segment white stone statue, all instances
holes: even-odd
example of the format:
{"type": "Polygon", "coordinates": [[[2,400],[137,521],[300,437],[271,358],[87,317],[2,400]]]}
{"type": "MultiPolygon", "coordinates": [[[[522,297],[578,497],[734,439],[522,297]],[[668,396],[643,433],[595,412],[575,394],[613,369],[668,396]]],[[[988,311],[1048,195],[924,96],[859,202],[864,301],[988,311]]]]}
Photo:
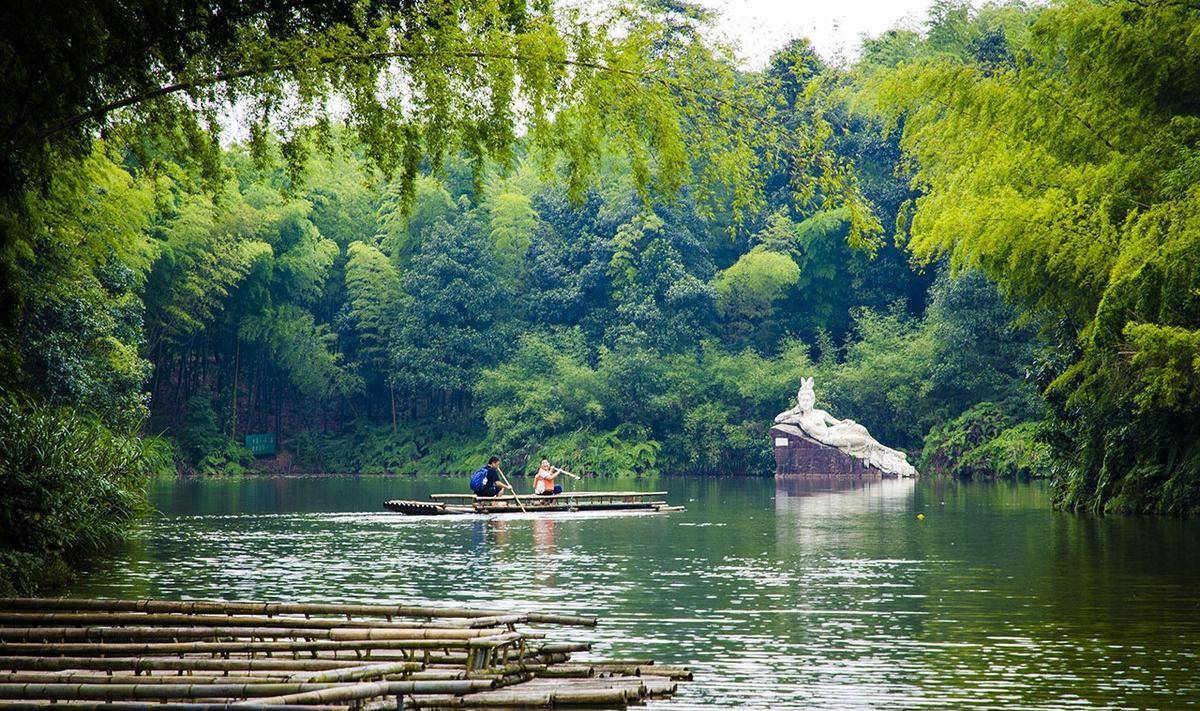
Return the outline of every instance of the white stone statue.
{"type": "Polygon", "coordinates": [[[849,419],[839,420],[826,411],[815,408],[814,382],[812,377],[803,379],[797,395],[797,406],[776,416],[774,423],[797,426],[805,435],[818,442],[835,447],[846,454],[868,462],[885,473],[906,477],[917,477],[917,471],[907,460],[906,453],[891,449],[877,442],[869,433],[865,427],[849,419]]]}

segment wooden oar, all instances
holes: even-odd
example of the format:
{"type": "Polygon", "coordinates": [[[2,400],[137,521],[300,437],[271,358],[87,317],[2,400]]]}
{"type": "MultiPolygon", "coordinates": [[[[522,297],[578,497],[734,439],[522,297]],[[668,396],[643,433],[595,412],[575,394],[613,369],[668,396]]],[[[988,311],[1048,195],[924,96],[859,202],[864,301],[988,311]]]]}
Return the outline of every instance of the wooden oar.
{"type": "Polygon", "coordinates": [[[528,512],[520,498],[517,494],[514,487],[510,483],[502,469],[497,464],[497,470],[505,484],[512,492],[515,499],[523,512],[527,514],[528,512]]]}
{"type": "Polygon", "coordinates": [[[559,467],[554,467],[552,468],[571,477],[577,480],[581,480],[581,477],[571,472],[566,470],[559,467]]]}

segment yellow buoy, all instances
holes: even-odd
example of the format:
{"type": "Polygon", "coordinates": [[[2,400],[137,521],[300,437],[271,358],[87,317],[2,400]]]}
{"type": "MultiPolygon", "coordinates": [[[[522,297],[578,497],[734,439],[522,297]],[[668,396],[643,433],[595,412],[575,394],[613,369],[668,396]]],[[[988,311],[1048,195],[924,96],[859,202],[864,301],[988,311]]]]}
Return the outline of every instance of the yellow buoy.
{"type": "Polygon", "coordinates": [[[922,513],[918,513],[915,517],[919,520],[923,520],[925,517],[926,516],[922,513]]]}

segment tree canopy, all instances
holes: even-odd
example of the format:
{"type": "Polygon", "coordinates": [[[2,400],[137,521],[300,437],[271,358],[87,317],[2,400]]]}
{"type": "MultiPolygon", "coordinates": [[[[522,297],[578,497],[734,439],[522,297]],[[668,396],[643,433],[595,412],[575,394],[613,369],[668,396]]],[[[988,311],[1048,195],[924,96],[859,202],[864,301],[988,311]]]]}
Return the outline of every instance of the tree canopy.
{"type": "Polygon", "coordinates": [[[1200,85],[1195,68],[1200,10],[1184,3],[1096,3],[1072,0],[1029,12],[1004,6],[961,17],[989,41],[968,46],[970,55],[934,52],[874,74],[870,98],[901,123],[901,146],[913,161],[912,183],[923,193],[911,203],[909,245],[917,259],[927,262],[946,257],[955,268],[979,267],[1058,340],[1058,365],[1045,372],[1043,385],[1054,410],[1054,430],[1064,472],[1059,499],[1073,508],[1181,511],[1193,506],[1200,491],[1197,442],[1197,298],[1194,282],[1197,273],[1196,106],[1200,85]]]}
{"type": "Polygon", "coordinates": [[[825,62],[803,38],[783,46],[760,72],[744,68],[708,33],[709,14],[687,2],[626,2],[593,10],[537,1],[220,1],[9,4],[0,9],[0,302],[1,516],[48,523],[14,528],[0,567],[11,580],[114,539],[138,509],[140,476],[151,469],[233,473],[264,468],[367,472],[460,472],[494,449],[518,467],[541,455],[590,471],[765,474],[772,469],[768,426],[802,376],[816,375],[821,403],[911,453],[923,472],[968,477],[1052,477],[1058,505],[1077,510],[1190,514],[1200,510],[1200,345],[1196,42],[1200,10],[1175,2],[935,3],[924,23],[866,39],[855,61],[825,62]],[[81,528],[63,520],[61,506],[75,492],[97,516],[81,528]],[[243,437],[274,433],[282,454],[255,460],[243,437]]]}

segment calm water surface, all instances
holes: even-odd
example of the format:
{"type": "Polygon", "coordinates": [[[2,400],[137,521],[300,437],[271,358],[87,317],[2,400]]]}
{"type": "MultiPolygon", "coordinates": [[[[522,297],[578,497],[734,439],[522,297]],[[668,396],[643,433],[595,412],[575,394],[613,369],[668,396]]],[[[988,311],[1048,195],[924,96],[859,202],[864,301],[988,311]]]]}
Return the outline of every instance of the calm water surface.
{"type": "Polygon", "coordinates": [[[826,484],[779,486],[769,479],[680,479],[586,481],[574,488],[663,488],[688,511],[667,515],[567,515],[521,518],[406,518],[380,510],[384,498],[417,498],[466,486],[452,479],[364,478],[158,480],[151,490],[161,515],[146,521],[133,545],[76,585],[72,594],[415,603],[446,601],[522,609],[547,608],[602,617],[597,629],[554,628],[551,636],[594,641],[594,657],[649,657],[693,666],[698,678],[664,707],[828,708],[1183,708],[1200,706],[1200,528],[1195,522],[1126,518],[1093,519],[1051,512],[1045,486],[895,481],[838,489],[826,484]]]}

